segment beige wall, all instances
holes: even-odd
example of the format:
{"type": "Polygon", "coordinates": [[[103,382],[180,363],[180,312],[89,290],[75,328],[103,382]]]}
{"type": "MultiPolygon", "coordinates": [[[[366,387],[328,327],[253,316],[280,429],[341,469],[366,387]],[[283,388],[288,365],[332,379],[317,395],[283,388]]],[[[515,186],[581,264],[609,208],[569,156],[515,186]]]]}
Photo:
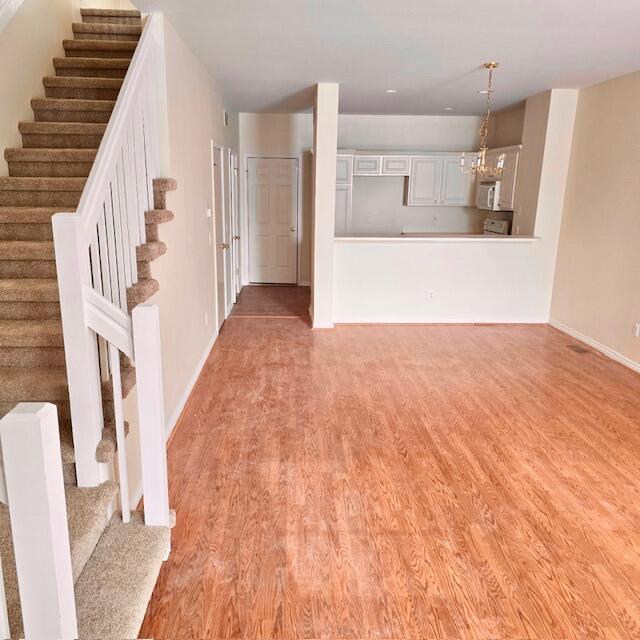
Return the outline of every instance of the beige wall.
{"type": "Polygon", "coordinates": [[[488,146],[491,148],[498,148],[521,144],[523,133],[525,113],[525,102],[514,107],[492,114],[490,124],[488,146]]]}
{"type": "Polygon", "coordinates": [[[637,113],[640,102],[640,71],[580,91],[562,226],[551,314],[552,320],[563,325],[629,360],[640,363],[640,339],[633,337],[633,324],[640,320],[640,269],[638,265],[640,253],[640,118],[637,113]]]}
{"type": "MultiPolygon", "coordinates": [[[[79,19],[79,0],[25,0],[15,15],[0,34],[0,149],[21,146],[21,138],[18,131],[18,122],[23,121],[33,121],[33,113],[30,107],[31,98],[45,96],[41,77],[54,74],[52,58],[64,55],[62,43],[64,38],[72,38],[72,22],[79,19]]],[[[7,175],[7,166],[3,154],[0,160],[0,175],[7,175]]]]}

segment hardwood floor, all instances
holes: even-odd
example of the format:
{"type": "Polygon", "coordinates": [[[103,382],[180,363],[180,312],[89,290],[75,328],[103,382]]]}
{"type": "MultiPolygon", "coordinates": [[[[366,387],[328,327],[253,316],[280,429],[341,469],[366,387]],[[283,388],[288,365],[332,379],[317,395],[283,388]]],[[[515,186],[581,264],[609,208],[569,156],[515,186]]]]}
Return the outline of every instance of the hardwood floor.
{"type": "Polygon", "coordinates": [[[305,319],[309,318],[310,292],[310,287],[282,285],[250,285],[242,288],[237,301],[232,310],[231,315],[249,317],[295,317],[305,319]]]}
{"type": "Polygon", "coordinates": [[[548,326],[340,326],[332,331],[313,333],[304,321],[232,317],[225,325],[170,446],[170,499],[177,512],[172,555],[163,568],[140,637],[161,639],[272,638],[622,639],[640,637],[640,376],[594,352],[576,353],[574,341],[548,326]]]}

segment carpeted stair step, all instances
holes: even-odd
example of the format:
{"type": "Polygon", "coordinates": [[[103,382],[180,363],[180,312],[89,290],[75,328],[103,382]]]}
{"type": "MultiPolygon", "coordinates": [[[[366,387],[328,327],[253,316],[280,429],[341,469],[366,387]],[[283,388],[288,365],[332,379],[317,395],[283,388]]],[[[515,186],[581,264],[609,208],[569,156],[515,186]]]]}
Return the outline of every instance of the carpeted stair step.
{"type": "Polygon", "coordinates": [[[82,77],[86,78],[90,77],[101,78],[124,78],[128,69],[130,62],[130,58],[89,58],[74,57],[70,58],[54,58],[53,62],[57,77],[82,77]]]}
{"type": "Polygon", "coordinates": [[[153,180],[154,209],[166,209],[166,192],[177,190],[177,181],[169,178],[158,178],[153,180]]]}
{"type": "Polygon", "coordinates": [[[90,9],[92,8],[83,8],[81,11],[82,20],[84,23],[113,24],[128,24],[141,25],[141,13],[136,10],[90,9]]]}
{"type": "Polygon", "coordinates": [[[92,100],[116,100],[123,81],[117,78],[106,78],[64,77],[50,76],[43,78],[43,85],[45,89],[45,96],[51,98],[62,98],[92,100]]]}
{"type": "Polygon", "coordinates": [[[0,177],[0,206],[16,206],[39,207],[60,206],[77,207],[86,181],[85,177],[64,178],[60,177],[0,177]]]}
{"type": "Polygon", "coordinates": [[[57,277],[55,260],[53,252],[53,242],[49,241],[0,241],[0,279],[49,278],[53,279],[57,277]]]}
{"type": "Polygon", "coordinates": [[[163,209],[155,209],[150,211],[145,212],[145,219],[146,241],[149,243],[159,241],[159,225],[172,221],[174,218],[173,212],[163,209]]]}
{"type": "Polygon", "coordinates": [[[86,39],[75,39],[71,40],[64,40],[63,44],[66,57],[99,58],[131,58],[137,45],[137,41],[121,41],[94,39],[90,40],[86,39]]]}
{"type": "Polygon", "coordinates": [[[10,176],[19,177],[87,177],[92,167],[97,151],[92,149],[23,148],[5,149],[5,158],[8,164],[10,176]]]}
{"type": "Polygon", "coordinates": [[[23,320],[19,321],[5,320],[0,320],[0,350],[6,347],[64,347],[61,322],[57,320],[23,320]]]}
{"type": "Polygon", "coordinates": [[[75,40],[131,41],[135,43],[139,40],[141,34],[142,28],[141,24],[128,24],[81,22],[72,24],[75,40]]]}
{"type": "Polygon", "coordinates": [[[57,280],[49,279],[0,279],[0,306],[4,303],[19,302],[42,303],[58,303],[59,300],[57,280]]]}
{"type": "Polygon", "coordinates": [[[129,312],[131,312],[137,305],[142,304],[151,298],[156,293],[159,291],[159,284],[157,280],[150,278],[145,278],[127,289],[127,300],[129,312]]]}
{"type": "Polygon", "coordinates": [[[35,98],[30,102],[37,122],[66,122],[107,123],[115,104],[114,100],[89,100],[58,98],[35,98]]]}
{"type": "Polygon", "coordinates": [[[26,367],[22,368],[6,367],[0,369],[0,402],[13,402],[14,406],[20,402],[51,402],[55,404],[59,401],[68,402],[68,388],[65,367],[33,368],[26,367]]]}
{"type": "Polygon", "coordinates": [[[51,122],[21,122],[18,127],[22,137],[23,147],[27,148],[90,149],[98,149],[106,128],[106,123],[51,122]]]}
{"type": "MultiPolygon", "coordinates": [[[[0,367],[65,367],[65,356],[63,347],[12,347],[2,346],[0,349],[0,367]]],[[[0,320],[0,325],[8,321],[0,320]]],[[[3,335],[3,339],[6,343],[7,338],[3,335]]],[[[27,322],[33,322],[33,320],[27,320],[27,322]]]]}
{"type": "Polygon", "coordinates": [[[15,240],[25,241],[29,240],[44,241],[51,241],[53,237],[51,221],[51,217],[59,211],[67,210],[63,208],[43,208],[21,207],[0,207],[0,241],[15,240]]]}
{"type": "Polygon", "coordinates": [[[128,525],[122,522],[120,514],[114,515],[99,541],[92,556],[76,584],[76,600],[79,638],[83,639],[118,640],[137,637],[163,561],[170,554],[170,528],[145,526],[142,513],[134,512],[128,525]]]}
{"type": "MultiPolygon", "coordinates": [[[[167,252],[167,247],[163,242],[157,241],[152,241],[139,246],[136,249],[138,263],[151,262],[156,260],[167,252]]],[[[1,243],[0,245],[0,256],[1,254],[1,243]]]]}

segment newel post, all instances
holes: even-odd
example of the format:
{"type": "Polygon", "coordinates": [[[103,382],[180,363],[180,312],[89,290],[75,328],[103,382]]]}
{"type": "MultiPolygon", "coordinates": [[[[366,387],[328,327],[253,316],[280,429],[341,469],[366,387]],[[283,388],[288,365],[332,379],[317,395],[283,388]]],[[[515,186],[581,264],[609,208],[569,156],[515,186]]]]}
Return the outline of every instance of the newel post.
{"type": "Polygon", "coordinates": [[[81,225],[82,219],[70,213],[60,213],[53,216],[53,230],[67,374],[69,390],[77,482],[80,487],[99,486],[106,478],[104,466],[96,462],[96,449],[102,437],[103,421],[101,385],[97,341],[94,332],[88,328],[85,317],[84,286],[91,284],[89,253],[82,241],[81,225]]]}
{"type": "Polygon", "coordinates": [[[57,638],[64,640],[77,638],[77,627],[73,577],[66,508],[57,411],[55,405],[43,403],[21,403],[0,421],[0,437],[13,542],[25,637],[32,640],[57,638]]]}
{"type": "Polygon", "coordinates": [[[133,309],[133,336],[136,373],[140,446],[145,522],[149,526],[170,526],[170,516],[168,492],[168,482],[162,370],[159,310],[156,305],[142,304],[133,309]]]}

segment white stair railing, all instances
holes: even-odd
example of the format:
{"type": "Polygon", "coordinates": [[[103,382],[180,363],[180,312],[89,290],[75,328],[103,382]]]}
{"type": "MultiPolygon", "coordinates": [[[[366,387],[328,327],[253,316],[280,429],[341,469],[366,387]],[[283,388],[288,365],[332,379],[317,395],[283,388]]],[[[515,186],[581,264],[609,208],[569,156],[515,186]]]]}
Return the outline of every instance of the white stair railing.
{"type": "MultiPolygon", "coordinates": [[[[22,403],[0,420],[0,439],[2,458],[0,501],[8,505],[20,601],[20,606],[25,639],[54,638],[69,640],[78,636],[71,555],[70,548],[57,411],[55,405],[42,403],[22,403]]],[[[9,619],[3,583],[0,604],[0,638],[9,638],[9,619]]]]}
{"type": "Polygon", "coordinates": [[[153,208],[153,178],[164,176],[167,168],[167,125],[162,15],[152,14],[146,18],[142,34],[125,78],[76,212],[55,214],[53,227],[78,486],[97,486],[108,478],[108,468],[96,461],[96,451],[105,427],[101,389],[103,383],[111,379],[113,394],[113,415],[107,417],[116,429],[118,450],[117,456],[123,518],[128,519],[129,501],[126,471],[125,431],[120,376],[121,355],[135,361],[138,391],[138,411],[145,504],[164,504],[167,517],[155,524],[169,525],[167,482],[157,480],[166,470],[166,455],[161,455],[158,448],[165,448],[164,421],[157,408],[164,403],[155,379],[161,372],[159,345],[154,343],[155,353],[139,337],[159,326],[157,306],[147,305],[144,314],[129,315],[126,290],[138,282],[137,248],[145,242],[145,212],[153,208]]]}

